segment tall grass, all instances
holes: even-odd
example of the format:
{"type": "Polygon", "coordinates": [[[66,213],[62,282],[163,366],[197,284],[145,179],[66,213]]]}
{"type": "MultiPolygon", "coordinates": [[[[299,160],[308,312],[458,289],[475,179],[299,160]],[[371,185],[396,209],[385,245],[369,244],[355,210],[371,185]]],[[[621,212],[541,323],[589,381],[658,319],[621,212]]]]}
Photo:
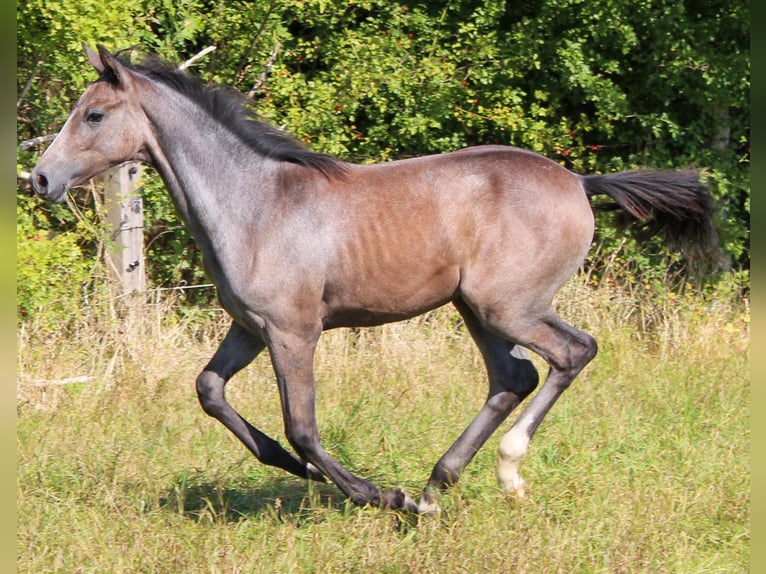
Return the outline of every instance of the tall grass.
{"type": "MultiPolygon", "coordinates": [[[[567,285],[556,301],[563,317],[597,337],[601,353],[554,406],[532,442],[521,472],[529,485],[526,501],[507,500],[495,483],[497,435],[480,451],[457,485],[443,500],[440,517],[415,517],[349,505],[332,485],[310,484],[258,464],[224,428],[201,412],[193,383],[228,325],[216,311],[177,317],[171,300],[155,301],[125,316],[106,307],[54,334],[28,325],[18,332],[18,572],[468,572],[747,572],[749,564],[749,311],[746,301],[725,290],[704,296],[690,290],[659,295],[604,284],[595,290],[581,277],[567,285]]],[[[411,321],[358,332],[339,330],[324,334],[316,358],[320,431],[325,447],[353,471],[386,487],[403,485],[415,496],[426,480],[434,463],[479,410],[487,389],[481,359],[455,313],[446,308],[411,321]]],[[[249,421],[284,443],[278,397],[266,354],[231,381],[227,396],[249,421]]]]}

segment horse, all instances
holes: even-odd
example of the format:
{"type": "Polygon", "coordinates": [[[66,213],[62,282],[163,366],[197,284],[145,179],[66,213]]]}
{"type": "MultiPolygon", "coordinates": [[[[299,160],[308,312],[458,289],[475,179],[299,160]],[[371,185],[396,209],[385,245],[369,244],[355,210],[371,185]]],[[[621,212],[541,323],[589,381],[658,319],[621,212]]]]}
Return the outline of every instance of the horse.
{"type": "Polygon", "coordinates": [[[438,512],[439,497],[458,480],[466,465],[515,408],[538,388],[539,375],[527,352],[537,353],[549,366],[544,383],[499,442],[497,476],[503,490],[523,498],[526,486],[518,471],[534,433],[553,404],[597,353],[596,339],[560,319],[553,307],[554,295],[582,265],[595,233],[593,197],[601,195],[627,220],[642,225],[683,246],[714,244],[713,199],[695,170],[634,170],[602,175],[578,175],[543,155],[513,147],[491,145],[376,164],[355,164],[314,151],[256,115],[244,94],[220,85],[208,85],[152,55],[135,64],[121,53],[82,45],[99,78],[83,92],[62,129],[30,174],[31,185],[40,197],[63,203],[70,188],[82,186],[97,174],[125,162],[145,162],[156,168],[203,256],[203,267],[216,286],[218,299],[233,321],[215,354],[195,380],[201,409],[224,425],[261,461],[303,478],[334,483],[352,503],[420,513],[438,512]],[[458,310],[486,365],[489,390],[479,412],[435,465],[417,503],[403,488],[384,489],[353,474],[323,449],[316,423],[313,359],[319,336],[326,329],[367,327],[411,318],[450,303],[458,310]],[[278,385],[285,434],[293,453],[248,422],[225,400],[226,383],[267,348],[278,385]]]}

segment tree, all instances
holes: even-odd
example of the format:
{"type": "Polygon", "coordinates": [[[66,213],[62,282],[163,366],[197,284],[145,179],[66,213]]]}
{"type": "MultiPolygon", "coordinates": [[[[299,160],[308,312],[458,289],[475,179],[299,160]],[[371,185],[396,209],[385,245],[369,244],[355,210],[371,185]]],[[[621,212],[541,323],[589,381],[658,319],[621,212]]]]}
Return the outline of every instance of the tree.
{"type": "MultiPolygon", "coordinates": [[[[640,167],[702,167],[721,206],[720,229],[729,267],[749,268],[749,9],[746,1],[654,0],[531,0],[522,4],[497,0],[409,2],[374,0],[272,0],[264,4],[235,0],[188,0],[176,3],[141,0],[32,0],[18,5],[18,40],[19,140],[48,134],[63,122],[72,103],[94,75],[81,52],[80,41],[116,48],[134,46],[179,63],[211,44],[217,50],[194,66],[193,74],[252,93],[255,108],[267,120],[283,126],[316,149],[358,162],[381,161],[487,143],[509,144],[536,150],[579,172],[604,172],[640,167]]],[[[146,177],[150,277],[157,284],[202,281],[198,257],[157,178],[146,177]]],[[[73,230],[73,220],[63,209],[34,205],[51,231],[73,230]]],[[[625,254],[642,273],[666,265],[663,255],[646,257],[628,244],[625,254]]],[[[599,240],[610,250],[622,239],[608,226],[599,226],[599,240]]],[[[20,163],[31,165],[38,150],[20,156],[20,163]]]]}

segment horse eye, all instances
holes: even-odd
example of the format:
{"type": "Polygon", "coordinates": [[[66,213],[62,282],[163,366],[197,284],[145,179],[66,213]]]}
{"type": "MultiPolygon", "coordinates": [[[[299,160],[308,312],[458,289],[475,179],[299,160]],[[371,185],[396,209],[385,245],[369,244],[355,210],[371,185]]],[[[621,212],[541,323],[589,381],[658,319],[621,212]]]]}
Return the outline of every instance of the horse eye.
{"type": "Polygon", "coordinates": [[[94,111],[92,111],[88,113],[86,117],[86,121],[90,123],[98,123],[103,119],[104,115],[102,112],[94,111]]]}

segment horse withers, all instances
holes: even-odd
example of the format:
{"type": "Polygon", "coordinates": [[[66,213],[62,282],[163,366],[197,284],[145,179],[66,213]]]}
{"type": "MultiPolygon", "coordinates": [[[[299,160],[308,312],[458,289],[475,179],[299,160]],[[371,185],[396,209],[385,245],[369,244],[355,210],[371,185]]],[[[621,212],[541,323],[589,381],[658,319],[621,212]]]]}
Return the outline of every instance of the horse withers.
{"type": "Polygon", "coordinates": [[[539,354],[550,366],[546,380],[499,443],[498,479],[505,490],[523,496],[525,486],[518,469],[534,433],[554,402],[598,351],[594,338],[559,319],[552,304],[555,293],[578,270],[590,246],[595,228],[590,197],[606,194],[629,220],[653,223],[655,230],[681,245],[714,245],[713,200],[694,171],[635,171],[583,177],[536,153],[503,146],[478,146],[455,152],[374,165],[356,165],[306,149],[288,134],[263,122],[249,110],[244,95],[216,86],[207,86],[153,57],[138,66],[98,45],[97,52],[86,47],[87,56],[100,77],[81,95],[64,127],[33,170],[30,181],[39,196],[61,203],[69,190],[110,168],[127,161],[145,161],[156,168],[202,253],[206,271],[216,286],[220,302],[233,319],[229,332],[195,383],[202,408],[232,431],[259,460],[305,478],[333,481],[352,502],[415,511],[435,511],[439,494],[458,480],[462,471],[493,432],[538,385],[538,374],[525,350],[539,354]],[[322,448],[316,423],[313,360],[318,337],[325,329],[376,325],[409,318],[448,303],[456,306],[485,361],[489,382],[488,396],[479,413],[436,464],[417,504],[400,488],[383,490],[349,472],[322,448]],[[267,348],[279,388],[286,435],[295,455],[246,421],[224,398],[227,381],[267,348]]]}

